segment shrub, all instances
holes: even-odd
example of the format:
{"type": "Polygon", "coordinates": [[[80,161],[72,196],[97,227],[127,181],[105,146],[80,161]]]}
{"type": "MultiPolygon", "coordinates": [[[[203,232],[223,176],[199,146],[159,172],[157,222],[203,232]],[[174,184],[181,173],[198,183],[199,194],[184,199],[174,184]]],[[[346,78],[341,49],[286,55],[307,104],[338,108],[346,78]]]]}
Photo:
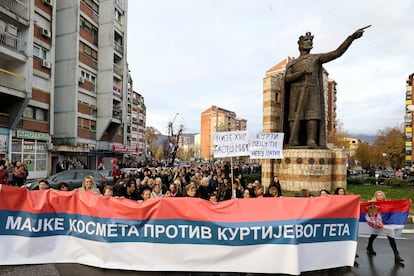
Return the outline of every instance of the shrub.
{"type": "Polygon", "coordinates": [[[377,183],[377,179],[374,177],[368,177],[367,179],[366,177],[366,182],[372,185],[376,185],[377,183]]]}
{"type": "Polygon", "coordinates": [[[385,180],[384,184],[388,186],[396,187],[407,188],[409,184],[409,182],[408,181],[404,179],[394,178],[388,178],[390,179],[385,179],[385,180]]]}
{"type": "Polygon", "coordinates": [[[347,184],[360,185],[364,184],[366,181],[364,177],[348,177],[347,180],[347,184]]]}

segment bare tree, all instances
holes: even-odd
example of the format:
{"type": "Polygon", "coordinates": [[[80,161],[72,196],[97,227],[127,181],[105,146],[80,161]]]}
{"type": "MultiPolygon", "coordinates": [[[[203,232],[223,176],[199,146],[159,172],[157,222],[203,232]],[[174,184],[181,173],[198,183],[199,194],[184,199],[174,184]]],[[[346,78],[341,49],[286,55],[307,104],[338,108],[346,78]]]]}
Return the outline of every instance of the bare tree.
{"type": "Polygon", "coordinates": [[[183,128],[184,128],[182,124],[179,127],[177,133],[174,133],[174,122],[177,117],[179,113],[177,113],[172,121],[168,123],[168,136],[169,148],[168,161],[167,165],[170,167],[174,167],[174,164],[179,146],[179,141],[182,134],[183,128]]]}

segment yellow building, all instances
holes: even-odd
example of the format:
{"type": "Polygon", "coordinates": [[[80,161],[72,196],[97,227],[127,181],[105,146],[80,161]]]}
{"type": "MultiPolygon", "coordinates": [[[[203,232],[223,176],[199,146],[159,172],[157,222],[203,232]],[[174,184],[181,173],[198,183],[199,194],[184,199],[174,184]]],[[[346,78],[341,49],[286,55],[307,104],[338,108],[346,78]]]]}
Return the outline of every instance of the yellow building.
{"type": "Polygon", "coordinates": [[[343,146],[347,151],[350,157],[354,156],[358,147],[361,143],[367,143],[357,138],[345,137],[340,139],[341,144],[343,144],[343,146]]]}

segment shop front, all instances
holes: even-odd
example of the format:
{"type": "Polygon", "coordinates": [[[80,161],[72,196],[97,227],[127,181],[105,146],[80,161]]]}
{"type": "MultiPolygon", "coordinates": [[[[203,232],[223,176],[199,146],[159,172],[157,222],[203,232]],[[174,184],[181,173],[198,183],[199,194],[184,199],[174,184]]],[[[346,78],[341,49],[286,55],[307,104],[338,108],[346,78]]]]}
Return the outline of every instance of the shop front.
{"type": "Polygon", "coordinates": [[[11,162],[25,162],[29,172],[28,179],[47,177],[48,151],[48,147],[50,139],[49,134],[37,132],[20,130],[16,130],[15,134],[12,138],[11,151],[11,162]]]}
{"type": "Polygon", "coordinates": [[[9,135],[9,130],[5,128],[0,128],[0,160],[7,160],[8,158],[8,153],[9,135]]]}
{"type": "Polygon", "coordinates": [[[131,165],[135,161],[135,157],[137,153],[137,148],[123,145],[111,145],[104,149],[102,146],[96,150],[91,150],[90,153],[96,154],[97,160],[97,165],[102,164],[107,169],[112,169],[114,165],[118,165],[121,167],[127,167],[131,165]]]}

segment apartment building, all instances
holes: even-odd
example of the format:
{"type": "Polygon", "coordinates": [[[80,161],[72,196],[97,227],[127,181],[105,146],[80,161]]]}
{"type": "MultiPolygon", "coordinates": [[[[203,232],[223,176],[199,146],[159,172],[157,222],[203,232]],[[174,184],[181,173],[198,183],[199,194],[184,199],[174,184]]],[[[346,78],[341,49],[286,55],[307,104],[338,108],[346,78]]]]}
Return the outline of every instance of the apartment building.
{"type": "Polygon", "coordinates": [[[413,81],[414,73],[413,73],[408,76],[406,83],[406,103],[405,126],[405,135],[406,139],[405,144],[405,165],[410,168],[413,167],[413,162],[414,158],[412,149],[413,141],[413,120],[414,114],[413,116],[414,108],[412,94],[414,85],[413,81]]]}
{"type": "Polygon", "coordinates": [[[214,132],[235,131],[242,130],[246,130],[247,126],[247,120],[238,117],[234,111],[230,111],[213,105],[209,108],[201,113],[201,120],[200,143],[200,157],[204,159],[213,159],[213,144],[212,138],[214,132]]]}
{"type": "Polygon", "coordinates": [[[131,146],[134,149],[136,149],[136,153],[134,155],[141,159],[145,156],[146,148],[145,130],[146,124],[146,108],[143,96],[139,93],[133,90],[132,81],[128,90],[128,108],[127,112],[128,116],[127,121],[127,144],[131,146]]]}
{"type": "Polygon", "coordinates": [[[344,137],[339,139],[340,142],[346,150],[348,154],[349,157],[353,157],[355,155],[356,151],[360,145],[364,143],[367,144],[367,142],[365,142],[357,138],[348,137],[344,137]]]}
{"type": "Polygon", "coordinates": [[[1,0],[0,5],[0,148],[0,157],[16,162],[25,160],[31,178],[44,177],[48,174],[47,166],[51,152],[50,135],[53,131],[53,121],[54,101],[53,94],[55,69],[53,61],[55,53],[54,44],[54,35],[56,25],[55,8],[51,0],[1,0]]]}
{"type": "Polygon", "coordinates": [[[337,98],[337,91],[336,87],[337,83],[334,79],[328,78],[327,81],[327,89],[324,91],[326,92],[325,96],[326,102],[325,106],[326,110],[326,116],[327,138],[331,135],[335,135],[336,133],[336,126],[337,104],[336,106],[337,98]]]}
{"type": "Polygon", "coordinates": [[[128,106],[128,83],[129,77],[127,63],[127,0],[72,0],[72,1],[56,1],[56,14],[57,22],[56,26],[55,91],[55,115],[53,139],[54,149],[53,164],[58,160],[76,158],[92,168],[96,166],[97,157],[120,158],[125,154],[135,154],[137,149],[131,146],[132,138],[128,140],[128,106]]]}
{"type": "Polygon", "coordinates": [[[136,156],[145,151],[145,132],[146,110],[143,96],[133,90],[132,83],[127,64],[127,0],[73,0],[67,1],[45,0],[1,0],[0,5],[0,158],[8,159],[12,161],[25,161],[29,170],[29,178],[45,177],[54,171],[57,161],[68,160],[76,160],[91,168],[97,167],[97,160],[104,158],[121,160],[124,156],[136,156]]]}

